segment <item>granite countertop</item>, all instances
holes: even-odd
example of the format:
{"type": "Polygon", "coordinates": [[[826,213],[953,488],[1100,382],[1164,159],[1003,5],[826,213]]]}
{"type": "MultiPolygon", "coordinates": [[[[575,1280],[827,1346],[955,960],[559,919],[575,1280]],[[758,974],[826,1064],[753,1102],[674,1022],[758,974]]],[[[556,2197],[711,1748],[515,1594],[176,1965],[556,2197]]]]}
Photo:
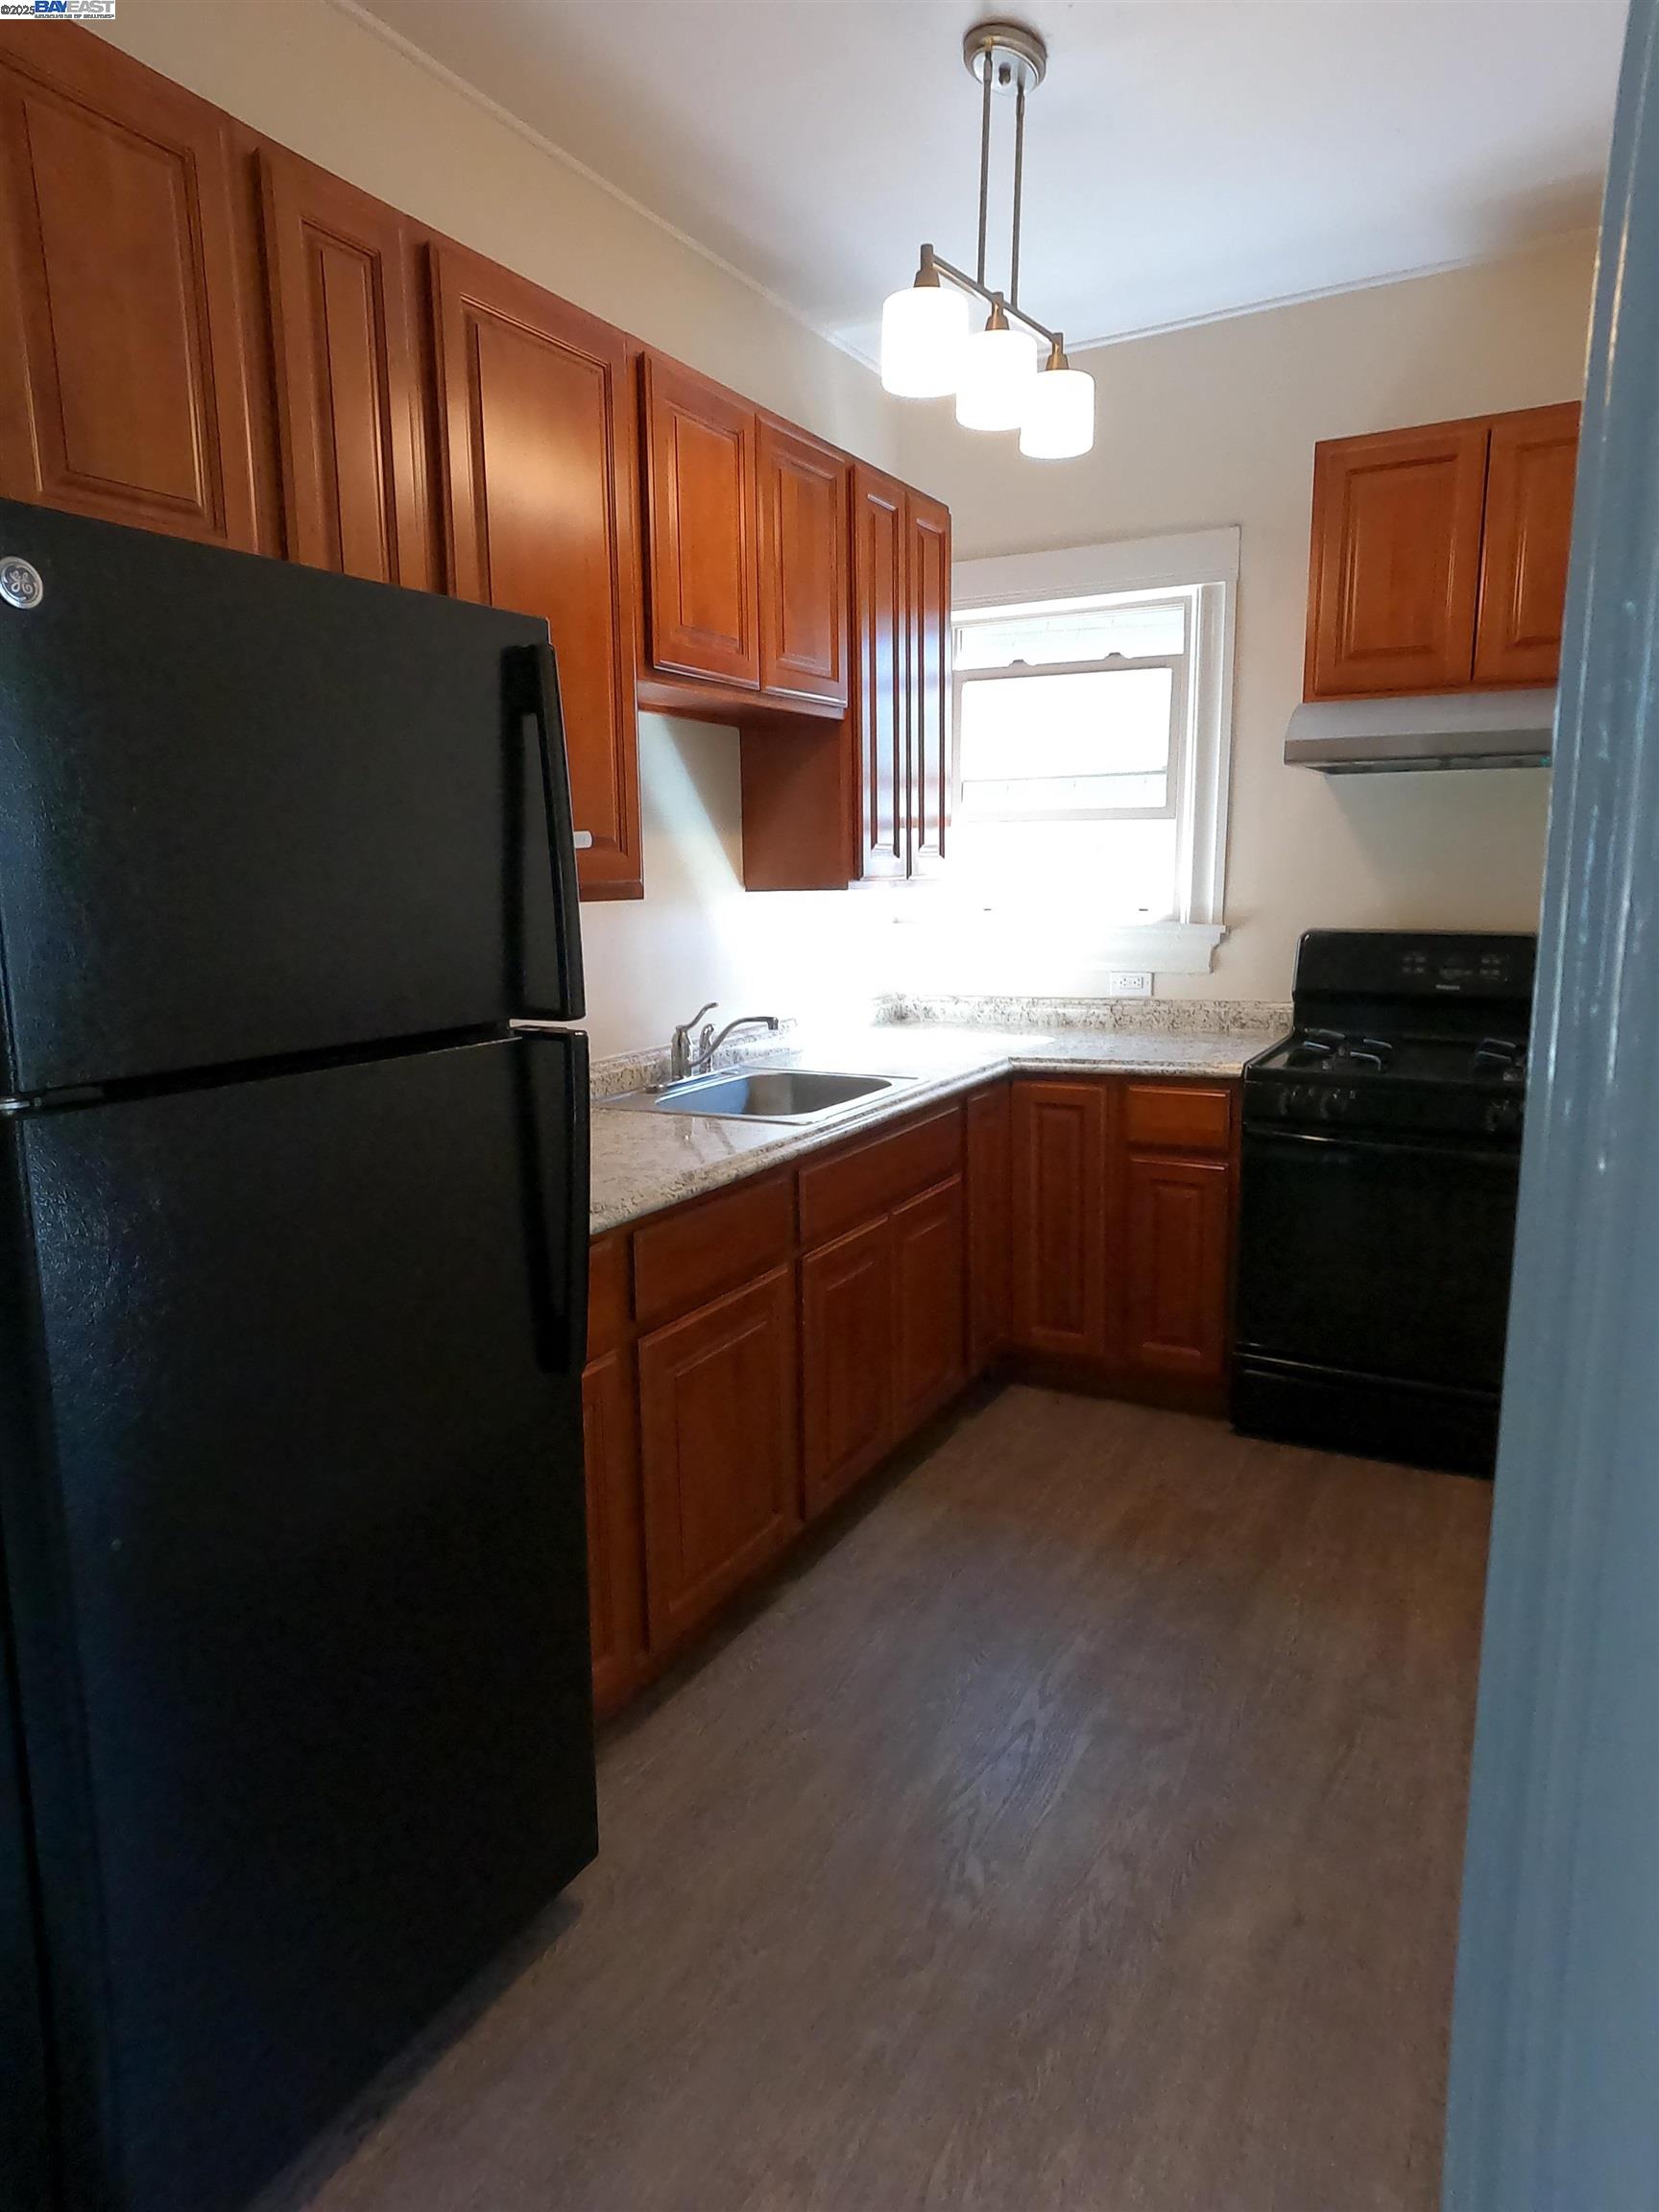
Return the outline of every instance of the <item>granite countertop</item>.
{"type": "Polygon", "coordinates": [[[803,1125],[615,1109],[596,1097],[592,1116],[590,1230],[595,1235],[859,1134],[1006,1073],[1068,1070],[1236,1079],[1245,1063],[1283,1034],[1284,1025],[1171,1029],[1120,1027],[1039,1030],[904,1021],[799,1034],[787,1049],[744,1056],[742,1067],[804,1067],[853,1074],[898,1074],[914,1079],[824,1123],[803,1125]]]}

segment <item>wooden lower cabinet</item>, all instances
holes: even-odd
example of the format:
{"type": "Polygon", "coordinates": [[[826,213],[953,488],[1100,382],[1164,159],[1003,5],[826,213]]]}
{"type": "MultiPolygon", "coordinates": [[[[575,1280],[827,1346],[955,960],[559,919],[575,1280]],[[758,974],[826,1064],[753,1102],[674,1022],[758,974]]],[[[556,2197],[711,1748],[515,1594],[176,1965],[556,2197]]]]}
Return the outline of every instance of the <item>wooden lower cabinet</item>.
{"type": "Polygon", "coordinates": [[[793,1266],[783,1266],[639,1339],[637,1354],[644,1504],[648,1634],[654,1655],[680,1642],[785,1547],[801,1522],[797,1477],[795,1279],[793,1266]]]}
{"type": "Polygon", "coordinates": [[[1124,1166],[1125,1366],[1148,1378],[1170,1377],[1218,1387],[1225,1377],[1232,1175],[1226,1161],[1184,1159],[1131,1154],[1124,1166]]]}
{"type": "Polygon", "coordinates": [[[632,1351],[624,1346],[589,1362],[583,1379],[589,1605],[594,1705],[602,1716],[623,1702],[641,1679],[645,1659],[644,1584],[637,1408],[632,1351]]]}
{"type": "Polygon", "coordinates": [[[1107,1214],[1108,1085],[1098,1079],[1070,1081],[1031,1081],[1016,1084],[1014,1109],[1015,1177],[1014,1335],[1022,1351],[1101,1366],[1109,1359],[1107,1214]]]}
{"type": "Polygon", "coordinates": [[[894,1294],[894,1392],[898,1434],[908,1434],[957,1394],[966,1381],[964,1273],[964,1199],[961,1179],[954,1179],[900,1206],[890,1218],[894,1294]]]}
{"type": "Polygon", "coordinates": [[[1028,1369],[1066,1382],[1212,1411],[1221,1406],[1227,1368],[1237,1094],[1232,1086],[1098,1077],[1061,1082],[1021,1081],[1014,1086],[1014,1352],[1028,1369]]]}
{"type": "Polygon", "coordinates": [[[1012,1087],[1005,1081],[970,1096],[966,1108],[966,1181],[968,1255],[968,1368],[972,1375],[982,1374],[1008,1347],[1012,1326],[1010,1249],[1012,1235],[1012,1087]]]}
{"type": "Polygon", "coordinates": [[[801,1264],[802,1402],[804,1499],[808,1518],[821,1512],[878,1463],[894,1441],[894,1248],[885,1216],[805,1256],[801,1264]]]}

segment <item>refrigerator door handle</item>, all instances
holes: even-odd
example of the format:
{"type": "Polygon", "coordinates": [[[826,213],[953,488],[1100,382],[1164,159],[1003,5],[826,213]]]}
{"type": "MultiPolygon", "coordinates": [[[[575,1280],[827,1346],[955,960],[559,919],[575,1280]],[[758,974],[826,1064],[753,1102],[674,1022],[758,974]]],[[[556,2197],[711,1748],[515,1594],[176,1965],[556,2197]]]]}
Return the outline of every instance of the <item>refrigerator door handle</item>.
{"type": "Polygon", "coordinates": [[[586,1362],[589,1233],[589,1070],[587,1036],[581,1031],[515,1022],[513,1032],[526,1053],[525,1077],[519,1088],[525,1180],[526,1238],[538,1321],[538,1355],[544,1371],[580,1376],[586,1362]],[[563,1164],[562,1188],[549,1189],[546,1149],[540,1137],[544,1120],[536,1104],[545,1055],[536,1049],[556,1037],[564,1094],[557,1118],[563,1138],[557,1149],[563,1164]]]}
{"type": "Polygon", "coordinates": [[[545,643],[517,649],[526,664],[526,724],[534,723],[557,918],[558,1019],[579,1021],[586,1011],[578,907],[579,890],[575,856],[576,841],[557,667],[551,646],[545,643]]]}

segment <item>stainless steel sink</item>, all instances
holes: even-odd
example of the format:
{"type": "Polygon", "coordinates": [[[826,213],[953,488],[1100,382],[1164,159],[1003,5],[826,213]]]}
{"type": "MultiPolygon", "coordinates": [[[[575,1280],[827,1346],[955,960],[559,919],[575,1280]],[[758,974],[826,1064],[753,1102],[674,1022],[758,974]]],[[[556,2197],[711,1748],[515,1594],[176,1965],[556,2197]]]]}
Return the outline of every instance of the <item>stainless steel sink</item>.
{"type": "Polygon", "coordinates": [[[790,1068],[720,1070],[651,1091],[631,1094],[602,1102],[612,1108],[780,1122],[814,1122],[835,1115],[917,1079],[913,1077],[856,1075],[790,1068]]]}

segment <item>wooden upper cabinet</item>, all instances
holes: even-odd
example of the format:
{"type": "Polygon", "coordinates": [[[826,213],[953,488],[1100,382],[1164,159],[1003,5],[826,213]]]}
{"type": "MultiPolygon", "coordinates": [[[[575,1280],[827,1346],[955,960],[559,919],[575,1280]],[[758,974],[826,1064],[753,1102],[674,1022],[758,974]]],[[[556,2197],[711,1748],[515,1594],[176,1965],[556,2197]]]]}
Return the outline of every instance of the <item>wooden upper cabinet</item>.
{"type": "Polygon", "coordinates": [[[1306,690],[1310,699],[1448,689],[1470,684],[1479,572],[1488,424],[1481,419],[1324,443],[1315,448],[1306,690]]]}
{"type": "Polygon", "coordinates": [[[1490,442],[1480,585],[1474,664],[1477,685],[1551,685],[1558,676],[1580,414],[1577,401],[1509,414],[1493,421],[1490,442]]]}
{"type": "Polygon", "coordinates": [[[761,680],[757,594],[756,414],[748,404],[711,382],[657,355],[642,359],[649,541],[648,634],[650,661],[661,673],[714,678],[738,688],[758,689],[761,680]]]}
{"type": "Polygon", "coordinates": [[[853,719],[859,772],[857,872],[865,879],[902,879],[908,872],[908,658],[910,647],[907,570],[908,545],[904,487],[870,468],[854,465],[852,496],[854,684],[853,719]]]}
{"type": "Polygon", "coordinates": [[[547,619],[556,657],[576,828],[593,840],[577,857],[583,893],[601,897],[638,896],[642,890],[634,651],[637,629],[637,470],[628,343],[620,333],[500,267],[455,248],[435,250],[433,263],[450,584],[457,594],[547,619]]]}
{"type": "Polygon", "coordinates": [[[911,491],[907,495],[909,525],[908,580],[910,622],[909,671],[911,785],[910,872],[914,876],[932,872],[945,859],[950,805],[950,755],[952,651],[950,511],[940,502],[911,491]]]}
{"type": "Polygon", "coordinates": [[[244,549],[257,547],[255,508],[226,118],[98,39],[63,27],[0,27],[0,492],[16,498],[244,549]]]}
{"type": "Polygon", "coordinates": [[[262,149],[259,161],[277,406],[286,545],[291,559],[370,580],[424,589],[435,582],[425,474],[431,431],[415,334],[416,246],[396,211],[280,149],[262,149]]]}
{"type": "Polygon", "coordinates": [[[845,707],[848,701],[848,465],[839,454],[774,419],[760,417],[757,437],[760,682],[763,693],[845,707]]]}

